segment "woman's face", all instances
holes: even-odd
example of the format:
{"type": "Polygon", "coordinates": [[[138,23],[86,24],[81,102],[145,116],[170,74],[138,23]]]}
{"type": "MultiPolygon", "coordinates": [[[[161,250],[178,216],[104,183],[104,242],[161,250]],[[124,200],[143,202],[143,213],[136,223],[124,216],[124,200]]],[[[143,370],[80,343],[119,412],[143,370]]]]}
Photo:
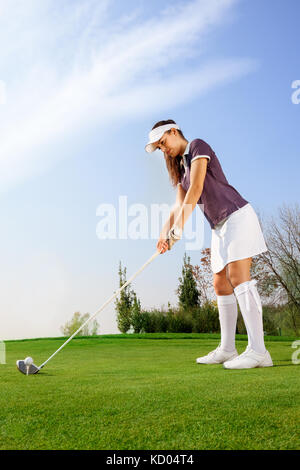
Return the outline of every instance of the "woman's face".
{"type": "Polygon", "coordinates": [[[186,145],[185,143],[176,130],[177,129],[172,129],[171,128],[170,133],[166,132],[164,134],[158,142],[156,148],[161,150],[164,154],[166,156],[168,156],[174,158],[178,155],[180,155],[184,152],[186,145]]]}

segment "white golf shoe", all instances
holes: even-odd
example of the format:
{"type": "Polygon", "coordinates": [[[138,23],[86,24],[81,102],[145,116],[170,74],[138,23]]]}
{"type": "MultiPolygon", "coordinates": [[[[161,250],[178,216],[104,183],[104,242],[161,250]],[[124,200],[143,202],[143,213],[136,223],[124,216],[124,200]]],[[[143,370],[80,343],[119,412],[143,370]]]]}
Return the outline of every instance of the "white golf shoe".
{"type": "Polygon", "coordinates": [[[270,355],[268,351],[262,354],[256,352],[252,349],[247,346],[246,350],[240,355],[233,360],[229,360],[223,363],[223,367],[226,369],[245,369],[265,367],[269,367],[274,366],[270,355]]]}
{"type": "Polygon", "coordinates": [[[196,361],[199,364],[221,364],[232,359],[233,359],[238,356],[238,353],[236,349],[234,351],[230,352],[221,349],[221,348],[220,344],[216,349],[205,356],[197,358],[196,361]]]}

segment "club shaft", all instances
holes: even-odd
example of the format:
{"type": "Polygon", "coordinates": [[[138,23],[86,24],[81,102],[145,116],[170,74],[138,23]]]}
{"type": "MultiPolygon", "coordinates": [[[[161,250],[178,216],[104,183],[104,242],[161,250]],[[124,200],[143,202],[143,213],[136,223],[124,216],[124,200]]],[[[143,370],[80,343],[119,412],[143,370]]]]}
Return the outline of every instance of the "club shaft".
{"type": "Polygon", "coordinates": [[[52,354],[46,361],[39,366],[39,369],[43,368],[50,360],[74,338],[82,329],[102,311],[116,296],[134,280],[137,275],[161,253],[160,251],[156,251],[138,271],[117,291],[88,319],[66,340],[59,349],[52,354]]]}

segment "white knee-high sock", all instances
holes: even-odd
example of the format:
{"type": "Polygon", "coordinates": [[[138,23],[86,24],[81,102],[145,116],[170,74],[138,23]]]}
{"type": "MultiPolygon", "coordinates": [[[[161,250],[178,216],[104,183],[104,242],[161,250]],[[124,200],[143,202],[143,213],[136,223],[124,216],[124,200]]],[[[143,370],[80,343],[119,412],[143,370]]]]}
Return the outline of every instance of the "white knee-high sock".
{"type": "Polygon", "coordinates": [[[240,284],[234,288],[234,292],[237,298],[247,331],[248,337],[248,343],[249,347],[258,353],[264,353],[266,350],[264,342],[263,322],[262,313],[262,306],[259,294],[255,284],[258,282],[254,279],[240,284]]]}
{"type": "Polygon", "coordinates": [[[235,350],[235,338],[237,318],[238,313],[236,297],[233,293],[229,295],[217,296],[217,300],[221,330],[221,348],[226,351],[230,352],[235,350]]]}

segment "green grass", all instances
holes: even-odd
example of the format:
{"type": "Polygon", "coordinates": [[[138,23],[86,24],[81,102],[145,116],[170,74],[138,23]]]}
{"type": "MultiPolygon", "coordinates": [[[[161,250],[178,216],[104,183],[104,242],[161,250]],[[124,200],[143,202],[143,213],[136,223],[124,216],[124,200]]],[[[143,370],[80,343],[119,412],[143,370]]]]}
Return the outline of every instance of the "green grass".
{"type": "MultiPolygon", "coordinates": [[[[16,370],[15,361],[31,355],[38,366],[62,344],[63,339],[44,339],[6,342],[6,365],[0,365],[0,449],[101,449],[128,450],[261,449],[299,449],[299,367],[291,362],[293,339],[282,338],[267,338],[267,347],[273,357],[274,368],[243,370],[224,370],[222,365],[200,366],[195,363],[195,358],[205,354],[215,348],[219,342],[219,335],[169,334],[150,334],[75,338],[37,375],[25,377],[16,370]]],[[[245,337],[238,337],[237,348],[241,353],[246,347],[245,337]]]]}

